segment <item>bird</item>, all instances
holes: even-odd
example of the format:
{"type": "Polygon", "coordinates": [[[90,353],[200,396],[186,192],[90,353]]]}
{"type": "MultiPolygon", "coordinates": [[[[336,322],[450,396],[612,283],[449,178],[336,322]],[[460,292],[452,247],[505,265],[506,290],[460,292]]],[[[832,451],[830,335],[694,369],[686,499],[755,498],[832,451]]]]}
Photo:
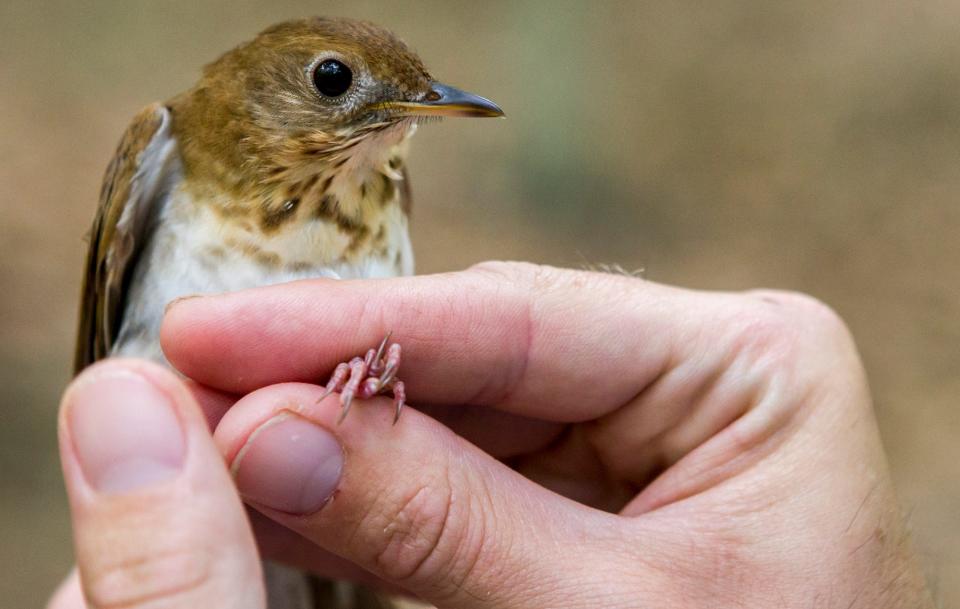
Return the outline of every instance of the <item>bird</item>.
{"type": "MultiPolygon", "coordinates": [[[[147,358],[167,365],[158,340],[166,305],[181,297],[238,290],[308,278],[358,279],[412,275],[415,269],[408,225],[412,199],[406,162],[410,138],[421,123],[447,116],[503,117],[503,111],[493,101],[434,80],[416,53],[389,30],[369,22],[344,18],[312,17],[275,24],[211,62],[191,89],[140,110],[127,128],[106,171],[89,239],[81,296],[74,366],[76,373],[99,359],[116,356],[147,358]]],[[[392,392],[398,417],[406,396],[397,375],[401,345],[389,342],[389,334],[379,346],[335,368],[324,393],[339,392],[343,418],[353,400],[392,392]]],[[[301,573],[265,564],[271,609],[299,609],[318,606],[391,607],[385,596],[337,582],[319,586],[301,573]]]]}

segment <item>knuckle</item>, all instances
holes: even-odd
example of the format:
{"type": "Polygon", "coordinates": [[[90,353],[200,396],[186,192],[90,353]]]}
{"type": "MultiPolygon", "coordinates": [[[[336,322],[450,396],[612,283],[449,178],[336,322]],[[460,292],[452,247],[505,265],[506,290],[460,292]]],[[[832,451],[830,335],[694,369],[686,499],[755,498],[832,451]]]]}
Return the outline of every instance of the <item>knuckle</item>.
{"type": "Polygon", "coordinates": [[[444,480],[433,480],[398,498],[371,516],[380,522],[366,522],[361,525],[368,530],[382,531],[374,560],[377,566],[388,579],[398,582],[405,582],[419,576],[429,576],[429,572],[444,562],[450,549],[454,547],[451,517],[454,511],[454,497],[450,485],[444,480]]]}
{"type": "Polygon", "coordinates": [[[751,355],[768,357],[772,353],[791,355],[798,345],[798,337],[797,329],[789,315],[778,308],[762,302],[748,300],[745,305],[737,308],[735,315],[729,326],[735,351],[751,355]]]}
{"type": "Polygon", "coordinates": [[[766,353],[778,353],[785,356],[794,357],[805,353],[814,341],[822,347],[824,338],[833,343],[838,337],[845,340],[848,335],[847,328],[838,314],[822,301],[802,293],[783,291],[764,290],[749,292],[745,295],[746,305],[741,310],[741,322],[736,324],[737,342],[748,350],[757,350],[766,353]]]}
{"type": "Polygon", "coordinates": [[[484,261],[471,266],[469,270],[497,278],[515,280],[520,279],[534,272],[538,267],[538,265],[524,262],[500,261],[484,261]]]}
{"type": "Polygon", "coordinates": [[[549,288],[561,282],[564,276],[570,274],[576,274],[577,272],[544,265],[523,262],[485,261],[472,266],[471,270],[487,276],[495,280],[508,282],[536,290],[549,288]]]}
{"type": "Polygon", "coordinates": [[[490,261],[476,264],[470,269],[497,283],[504,283],[527,298],[535,298],[560,291],[573,289],[578,290],[590,286],[602,286],[611,282],[626,279],[621,276],[560,268],[547,265],[522,262],[511,262],[490,261]]]}
{"type": "Polygon", "coordinates": [[[430,588],[435,598],[453,597],[461,593],[463,589],[477,586],[490,567],[494,552],[489,546],[490,499],[488,490],[482,480],[460,480],[462,484],[452,485],[448,474],[421,486],[381,513],[384,522],[370,523],[381,527],[383,535],[376,549],[375,564],[386,579],[404,585],[430,588]],[[453,488],[470,489],[462,494],[455,494],[453,488]]]}
{"type": "Polygon", "coordinates": [[[114,563],[101,564],[89,573],[81,567],[85,596],[92,609],[133,609],[160,604],[167,606],[190,606],[192,599],[210,582],[211,574],[205,553],[194,550],[135,554],[114,563]]]}
{"type": "Polygon", "coordinates": [[[749,293],[752,297],[775,307],[784,309],[789,314],[804,321],[832,327],[843,326],[843,322],[839,315],[828,305],[822,301],[810,295],[798,292],[770,290],[759,290],[749,293]]]}

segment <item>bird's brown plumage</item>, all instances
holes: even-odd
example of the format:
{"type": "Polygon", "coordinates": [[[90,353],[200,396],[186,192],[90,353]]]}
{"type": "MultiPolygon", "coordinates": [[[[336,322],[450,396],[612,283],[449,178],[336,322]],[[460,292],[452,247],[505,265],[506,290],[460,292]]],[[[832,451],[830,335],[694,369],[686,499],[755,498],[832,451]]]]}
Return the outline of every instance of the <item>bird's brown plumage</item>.
{"type": "MultiPolygon", "coordinates": [[[[268,233],[294,217],[294,212],[328,221],[352,237],[354,255],[364,255],[358,247],[378,248],[374,211],[358,209],[327,191],[339,163],[346,159],[351,146],[371,132],[400,120],[386,115],[364,122],[357,117],[363,108],[333,112],[313,93],[305,68],[321,50],[360,62],[382,89],[372,96],[416,98],[429,92],[430,77],[419,58],[390,31],[369,22],[318,17],[278,23],[209,64],[196,86],[163,104],[152,104],[137,114],[124,134],[105,175],[97,213],[89,235],[89,247],[82,288],[74,366],[75,372],[108,354],[120,328],[126,288],[147,230],[148,214],[133,226],[118,227],[124,212],[132,204],[148,207],[155,202],[135,199],[138,173],[143,171],[145,151],[170,112],[169,134],[176,142],[177,159],[183,172],[183,183],[198,201],[229,201],[229,205],[213,207],[230,221],[243,222],[268,233]]],[[[397,192],[404,211],[409,213],[411,197],[402,157],[391,161],[400,179],[385,174],[360,188],[380,189],[384,196],[397,192]]],[[[254,251],[265,261],[276,259],[254,251]]],[[[141,195],[148,200],[155,192],[141,195]]]]}
{"type": "MultiPolygon", "coordinates": [[[[96,217],[89,238],[75,355],[75,371],[128,346],[134,355],[162,358],[157,342],[163,305],[187,289],[237,289],[294,275],[313,276],[336,267],[359,275],[412,273],[412,261],[405,215],[410,209],[410,191],[404,164],[405,141],[423,115],[502,116],[492,102],[433,81],[418,57],[388,30],[370,23],[345,19],[311,18],[277,24],[209,64],[194,87],[162,104],[154,104],[141,111],[128,127],[106,172],[96,217]],[[331,58],[350,66],[351,87],[340,95],[325,95],[314,79],[316,65],[331,58]],[[220,266],[229,264],[250,282],[240,285],[223,282],[220,266]]],[[[392,606],[378,594],[360,592],[352,599],[354,609],[392,606]]],[[[302,585],[281,609],[301,609],[305,589],[302,585]]],[[[311,595],[319,601],[332,587],[314,582],[311,595]]],[[[271,595],[289,586],[271,586],[271,595]]]]}
{"type": "Polygon", "coordinates": [[[149,227],[150,209],[143,209],[137,214],[128,213],[133,206],[149,207],[156,196],[156,188],[161,184],[145,184],[148,179],[162,179],[162,175],[148,176],[143,171],[145,163],[167,163],[162,146],[149,147],[152,141],[160,145],[161,130],[169,127],[169,116],[160,104],[152,104],[137,114],[124,134],[104,176],[97,212],[88,237],[88,249],[81,293],[74,361],[75,373],[97,360],[107,356],[119,330],[129,277],[149,227]],[[129,222],[120,223],[126,210],[129,222]],[[157,157],[147,160],[145,156],[151,153],[157,157]]]}
{"type": "Polygon", "coordinates": [[[320,17],[282,23],[271,27],[208,65],[196,86],[168,102],[174,117],[174,132],[179,143],[187,180],[197,189],[209,188],[227,192],[238,200],[286,200],[289,190],[315,176],[318,163],[335,164],[350,147],[365,136],[404,119],[388,113],[371,114],[367,108],[377,100],[421,99],[429,93],[432,80],[419,58],[400,40],[384,28],[368,22],[320,17]],[[348,60],[357,72],[354,78],[371,83],[349,100],[330,101],[315,94],[308,69],[320,56],[348,60]]]}

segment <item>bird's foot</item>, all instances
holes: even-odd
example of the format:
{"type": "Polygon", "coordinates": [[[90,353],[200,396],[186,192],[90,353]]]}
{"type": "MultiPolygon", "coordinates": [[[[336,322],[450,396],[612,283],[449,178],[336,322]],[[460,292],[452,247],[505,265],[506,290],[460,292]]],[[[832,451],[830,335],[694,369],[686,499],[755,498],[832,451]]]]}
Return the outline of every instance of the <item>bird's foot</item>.
{"type": "Polygon", "coordinates": [[[318,402],[335,392],[340,394],[341,413],[338,419],[338,424],[344,420],[348,413],[354,399],[366,399],[382,393],[391,393],[394,399],[395,412],[394,425],[398,421],[405,402],[405,388],[403,382],[397,379],[396,375],[401,359],[401,348],[399,344],[389,342],[391,333],[387,333],[377,349],[370,349],[363,358],[355,357],[348,362],[338,364],[326,385],[325,389],[318,402]]]}

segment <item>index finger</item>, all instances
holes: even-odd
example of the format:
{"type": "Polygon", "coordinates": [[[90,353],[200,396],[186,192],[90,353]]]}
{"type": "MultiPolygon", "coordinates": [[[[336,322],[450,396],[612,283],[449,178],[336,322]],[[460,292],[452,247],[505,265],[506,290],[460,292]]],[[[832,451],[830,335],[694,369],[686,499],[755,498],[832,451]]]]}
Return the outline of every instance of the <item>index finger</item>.
{"type": "Polygon", "coordinates": [[[488,263],[462,272],[382,280],[311,280],[222,295],[184,299],[170,306],[160,335],[165,354],[180,371],[202,383],[227,392],[247,392],[266,385],[288,381],[323,382],[335,365],[375,346],[388,331],[403,348],[402,378],[413,403],[485,405],[549,420],[568,421],[597,417],[597,407],[613,409],[640,392],[665,368],[672,346],[684,329],[677,320],[688,307],[692,292],[657,285],[630,277],[512,263],[488,263]]]}

